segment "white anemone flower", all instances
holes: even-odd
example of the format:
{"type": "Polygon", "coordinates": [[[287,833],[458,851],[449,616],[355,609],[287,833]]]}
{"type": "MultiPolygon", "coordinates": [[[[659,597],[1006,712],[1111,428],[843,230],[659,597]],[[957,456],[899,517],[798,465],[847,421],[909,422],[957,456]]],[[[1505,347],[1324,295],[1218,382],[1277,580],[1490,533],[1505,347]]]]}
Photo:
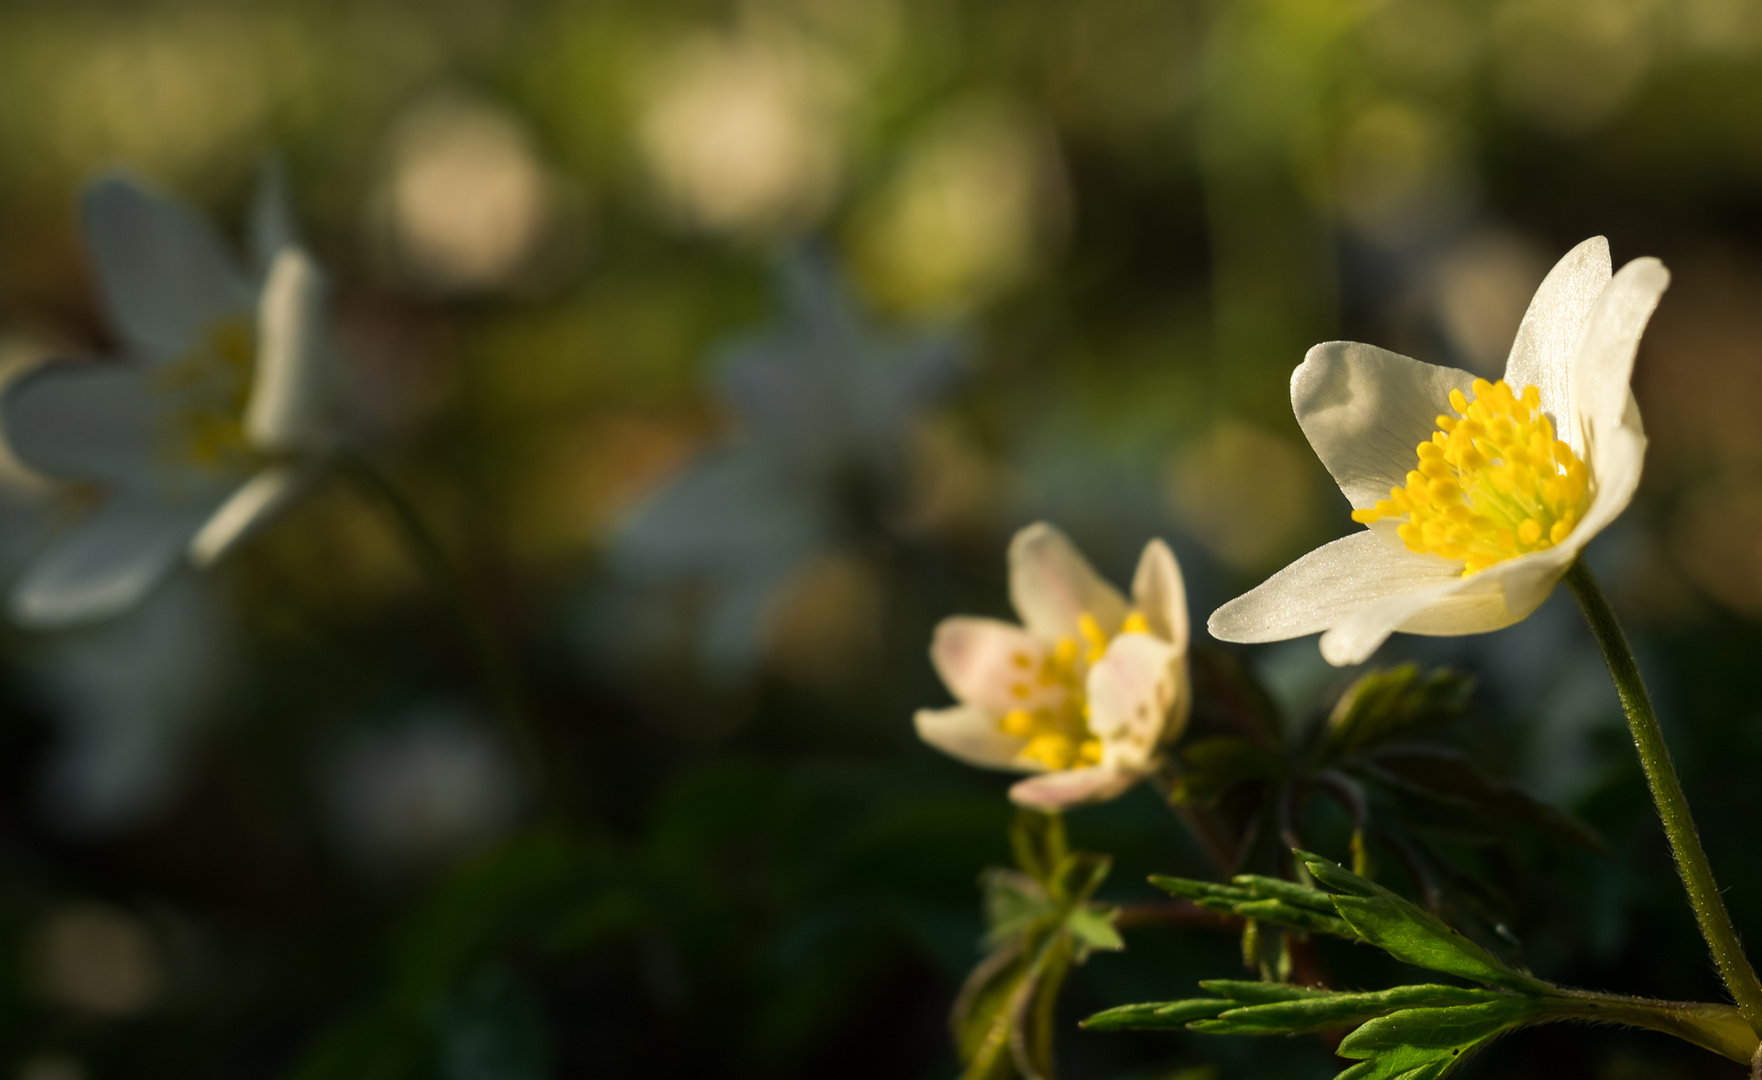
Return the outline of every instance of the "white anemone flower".
{"type": "Polygon", "coordinates": [[[1335,666],[1364,662],[1394,631],[1445,636],[1495,631],[1524,619],[1540,605],[1586,545],[1629,504],[1639,483],[1646,441],[1629,383],[1638,341],[1670,278],[1656,258],[1635,259],[1612,276],[1607,241],[1596,236],[1562,257],[1540,286],[1519,327],[1503,379],[1496,383],[1358,343],[1330,342],[1313,348],[1292,376],[1292,404],[1301,427],[1367,529],[1314,550],[1213,614],[1207,628],[1219,639],[1246,643],[1288,639],[1321,631],[1320,651],[1335,666]]]}
{"type": "Polygon", "coordinates": [[[1159,539],[1147,544],[1135,574],[1131,604],[1097,574],[1063,533],[1041,522],[1018,532],[1009,549],[1011,599],[1023,626],[986,618],[950,617],[937,626],[931,650],[933,664],[959,705],[943,710],[920,710],[914,719],[920,737],[943,752],[978,766],[1038,774],[1014,784],[1009,794],[1018,805],[1049,811],[1114,798],[1159,767],[1162,752],[1183,730],[1192,703],[1187,664],[1189,630],[1183,578],[1171,550],[1159,539]]]}
{"type": "Polygon", "coordinates": [[[0,426],[17,457],[44,474],[94,487],[102,503],[40,556],[15,585],[9,607],[26,626],[56,627],[114,615],[136,604],[184,558],[199,567],[211,564],[306,486],[323,457],[336,446],[339,426],[333,352],[323,320],[325,281],[311,257],[295,242],[278,177],[269,170],[253,211],[251,268],[232,258],[209,224],[189,209],[122,176],[106,176],[89,187],[81,204],[84,232],[106,312],[125,353],[120,359],[52,361],[12,382],[0,398],[0,426]]]}

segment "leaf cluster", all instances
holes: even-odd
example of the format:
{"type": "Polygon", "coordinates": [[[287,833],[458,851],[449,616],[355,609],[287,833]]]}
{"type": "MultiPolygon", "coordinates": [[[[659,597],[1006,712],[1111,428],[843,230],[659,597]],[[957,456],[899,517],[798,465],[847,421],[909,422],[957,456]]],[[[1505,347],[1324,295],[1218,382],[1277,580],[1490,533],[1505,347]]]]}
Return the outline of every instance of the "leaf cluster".
{"type": "MultiPolygon", "coordinates": [[[[1349,685],[1328,711],[1286,738],[1273,734],[1282,727],[1265,719],[1192,740],[1182,748],[1170,799],[1174,804],[1216,816],[1237,839],[1231,862],[1238,869],[1266,859],[1282,863],[1284,851],[1310,845],[1310,807],[1319,800],[1334,804],[1350,823],[1350,864],[1360,875],[1371,872],[1373,843],[1396,860],[1433,904],[1440,903],[1447,883],[1467,892],[1470,907],[1503,906],[1479,875],[1461,870],[1462,848],[1502,852],[1520,829],[1538,830],[1597,851],[1603,842],[1587,827],[1508,782],[1488,775],[1467,754],[1439,738],[1443,725],[1467,709],[1474,681],[1449,669],[1424,670],[1412,663],[1367,673],[1349,685]]],[[[1264,701],[1264,695],[1241,694],[1245,701],[1264,701]]]]}
{"type": "Polygon", "coordinates": [[[1420,983],[1371,992],[1340,991],[1282,983],[1209,980],[1200,984],[1209,997],[1121,1006],[1090,1017],[1083,1025],[1094,1031],[1181,1029],[1221,1035],[1274,1035],[1354,1029],[1339,1042],[1338,1056],[1359,1062],[1340,1073],[1340,1080],[1436,1080],[1497,1036],[1526,1025],[1568,1019],[1622,1023],[1666,1031],[1743,1062],[1756,1052],[1756,1039],[1732,1006],[1648,1001],[1563,989],[1505,962],[1434,915],[1393,892],[1320,856],[1298,850],[1295,855],[1322,888],[1254,875],[1238,875],[1229,885],[1156,876],[1152,883],[1201,906],[1305,933],[1323,933],[1374,946],[1406,963],[1479,985],[1420,983]]]}
{"type": "Polygon", "coordinates": [[[1120,950],[1124,945],[1114,925],[1118,910],[1091,900],[1111,868],[1110,858],[1070,850],[1061,817],[1020,810],[1010,833],[1017,869],[991,868],[980,878],[985,896],[989,953],[966,980],[950,1018],[965,1080],[1048,1080],[1054,1075],[1053,1036],[1057,995],[1070,969],[1098,950],[1120,950]]]}

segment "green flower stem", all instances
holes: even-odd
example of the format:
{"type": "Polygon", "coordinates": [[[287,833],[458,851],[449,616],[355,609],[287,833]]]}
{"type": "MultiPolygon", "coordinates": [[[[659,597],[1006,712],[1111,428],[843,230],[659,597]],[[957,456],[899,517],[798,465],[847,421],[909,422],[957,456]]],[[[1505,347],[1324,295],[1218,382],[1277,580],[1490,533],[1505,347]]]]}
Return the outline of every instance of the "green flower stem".
{"type": "Polygon", "coordinates": [[[449,612],[474,659],[483,684],[523,770],[550,816],[568,822],[570,803],[530,712],[510,658],[474,602],[438,539],[403,493],[363,457],[349,453],[339,460],[338,468],[385,513],[449,612]]]}
{"type": "Polygon", "coordinates": [[[1744,953],[1712,871],[1632,650],[1601,588],[1582,561],[1575,561],[1564,578],[1582,609],[1590,629],[1602,651],[1616,687],[1644,771],[1698,923],[1727,988],[1752,1031],[1762,1036],[1762,985],[1744,953]]]}

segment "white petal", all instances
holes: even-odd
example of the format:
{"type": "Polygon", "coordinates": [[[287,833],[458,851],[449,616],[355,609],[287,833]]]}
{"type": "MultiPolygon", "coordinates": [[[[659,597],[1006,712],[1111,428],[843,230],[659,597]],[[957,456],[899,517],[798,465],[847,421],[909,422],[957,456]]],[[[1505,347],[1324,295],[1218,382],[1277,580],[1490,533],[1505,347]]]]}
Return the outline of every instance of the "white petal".
{"type": "Polygon", "coordinates": [[[1435,417],[1448,409],[1450,389],[1471,390],[1474,376],[1457,369],[1428,364],[1362,343],[1330,342],[1313,347],[1291,377],[1292,404],[1299,423],[1316,452],[1354,508],[1364,509],[1389,496],[1390,488],[1404,485],[1406,473],[1417,466],[1417,447],[1436,431],[1435,417]]]}
{"type": "Polygon", "coordinates": [[[40,557],[14,586],[10,608],[16,621],[35,628],[55,628],[115,615],[139,602],[170,572],[206,515],[206,508],[166,504],[139,499],[117,498],[99,509],[40,557]]]}
{"type": "Polygon", "coordinates": [[[299,241],[284,168],[279,160],[271,158],[263,162],[251,204],[248,231],[248,246],[253,266],[257,273],[267,276],[274,258],[285,248],[297,245],[299,241]]]}
{"type": "Polygon", "coordinates": [[[1611,523],[1631,502],[1640,481],[1647,440],[1640,430],[1637,406],[1630,398],[1628,420],[1599,431],[1592,447],[1593,455],[1591,464],[1594,486],[1591,502],[1583,519],[1561,546],[1575,553],[1611,523]]]}
{"type": "Polygon", "coordinates": [[[1096,766],[1042,774],[1016,783],[1010,788],[1010,799],[1019,806],[1049,812],[1055,812],[1081,805],[1106,801],[1121,795],[1142,778],[1143,774],[1133,770],[1096,766]]]}
{"type": "Polygon", "coordinates": [[[1190,638],[1189,616],[1183,578],[1177,561],[1166,543],[1156,538],[1146,545],[1136,571],[1132,588],[1133,606],[1145,616],[1155,634],[1172,645],[1178,654],[1185,654],[1190,638]]]}
{"type": "Polygon", "coordinates": [[[1572,361],[1570,390],[1581,419],[1594,467],[1598,431],[1621,424],[1631,398],[1630,381],[1635,354],[1643,331],[1669,282],[1669,273],[1657,259],[1641,258],[1627,264],[1618,271],[1598,299],[1584,327],[1583,337],[1572,361]]]}
{"type": "Polygon", "coordinates": [[[1126,633],[1114,638],[1101,658],[1090,669],[1087,679],[1089,729],[1103,744],[1103,764],[1141,770],[1148,767],[1159,748],[1179,733],[1167,730],[1172,716],[1185,721],[1180,679],[1181,655],[1172,645],[1148,634],[1126,633]]]}
{"type": "Polygon", "coordinates": [[[312,472],[289,467],[275,466],[263,470],[238,489],[210,516],[190,542],[189,553],[192,563],[201,569],[210,566],[239,542],[268,522],[298,496],[311,482],[312,472]]]}
{"type": "Polygon", "coordinates": [[[1430,555],[1416,555],[1368,529],[1338,539],[1301,557],[1256,588],[1217,609],[1207,622],[1210,633],[1221,640],[1246,643],[1283,640],[1328,629],[1386,599],[1461,581],[1461,564],[1430,555]]]}
{"type": "Polygon", "coordinates": [[[917,733],[923,741],[962,761],[982,767],[1018,771],[1033,771],[1041,767],[1031,762],[1017,762],[1017,756],[1025,741],[1001,730],[995,713],[972,706],[959,706],[941,710],[919,710],[913,717],[917,733]]]}
{"type": "Polygon", "coordinates": [[[245,419],[246,432],[257,448],[273,453],[318,453],[330,448],[335,439],[336,372],[324,322],[325,277],[305,252],[297,248],[286,248],[274,259],[262,294],[259,312],[259,351],[255,377],[245,419]]]}
{"type": "Polygon", "coordinates": [[[1001,714],[1015,708],[1055,707],[1064,701],[1067,692],[1060,686],[1042,687],[1037,678],[1046,646],[1022,628],[997,620],[966,617],[944,618],[935,630],[930,659],[949,690],[959,701],[1001,714]]]}
{"type": "Polygon", "coordinates": [[[1029,631],[1044,640],[1051,641],[1063,637],[1077,637],[1079,616],[1086,613],[1094,617],[1103,633],[1111,635],[1119,629],[1127,612],[1125,601],[1114,588],[1102,579],[1063,533],[1047,523],[1037,523],[1017,532],[1009,548],[1010,592],[1013,605],[1029,631]]]}
{"type": "Polygon", "coordinates": [[[173,359],[190,349],[206,329],[221,319],[248,313],[255,303],[255,290],[207,222],[183,206],[118,175],[97,180],[87,191],[82,205],[85,233],[103,298],[119,333],[132,347],[154,362],[173,359]]]}
{"type": "Polygon", "coordinates": [[[1554,266],[1537,290],[1519,327],[1503,376],[1517,393],[1532,384],[1540,390],[1542,410],[1554,420],[1558,435],[1582,455],[1584,451],[1572,389],[1571,369],[1592,310],[1611,278],[1611,264],[1607,240],[1596,236],[1577,245],[1554,266]]]}
{"type": "Polygon", "coordinates": [[[14,453],[28,466],[51,475],[88,479],[113,480],[141,477],[151,468],[158,404],[149,373],[139,366],[105,361],[56,361],[39,366],[11,381],[0,394],[0,425],[14,453]]]}

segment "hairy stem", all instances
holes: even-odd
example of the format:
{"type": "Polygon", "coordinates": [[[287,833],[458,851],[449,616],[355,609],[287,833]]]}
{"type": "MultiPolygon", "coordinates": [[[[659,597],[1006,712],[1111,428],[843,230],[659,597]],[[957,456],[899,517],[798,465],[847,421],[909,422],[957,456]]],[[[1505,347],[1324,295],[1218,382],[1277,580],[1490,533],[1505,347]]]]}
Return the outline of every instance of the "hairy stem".
{"type": "Polygon", "coordinates": [[[1550,1000],[1550,1017],[1613,1023],[1659,1031],[1690,1042],[1739,1062],[1750,1063],[1762,1049],[1762,1044],[1739,1010],[1729,1005],[1662,1001],[1580,991],[1555,991],[1563,996],[1550,1000]]]}
{"type": "Polygon", "coordinates": [[[1600,587],[1582,561],[1575,561],[1565,577],[1605,658],[1619,696],[1647,780],[1698,923],[1727,988],[1753,1032],[1762,1035],[1762,985],[1744,952],[1714,877],[1647,690],[1628,641],[1600,587]]]}
{"type": "Polygon", "coordinates": [[[364,458],[350,453],[339,460],[339,469],[385,513],[451,616],[478,669],[480,679],[530,785],[538,792],[547,812],[560,821],[568,820],[568,803],[550,757],[536,728],[510,659],[475,603],[438,539],[403,493],[364,458]]]}

